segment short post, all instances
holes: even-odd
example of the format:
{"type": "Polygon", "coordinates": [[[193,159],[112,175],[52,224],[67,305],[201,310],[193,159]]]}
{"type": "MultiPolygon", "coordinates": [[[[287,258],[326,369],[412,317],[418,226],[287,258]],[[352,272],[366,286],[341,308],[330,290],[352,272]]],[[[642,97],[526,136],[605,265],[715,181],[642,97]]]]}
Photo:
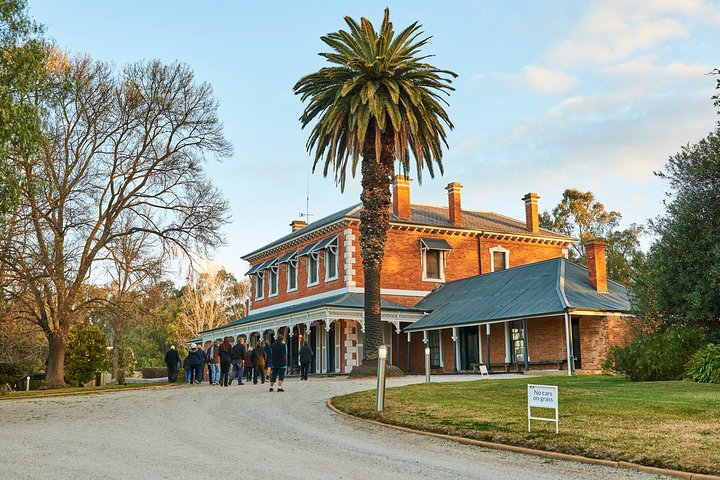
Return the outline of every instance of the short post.
{"type": "Polygon", "coordinates": [[[425,350],[425,383],[430,383],[430,348],[426,347],[425,350]]]}
{"type": "Polygon", "coordinates": [[[385,345],[381,345],[378,350],[377,384],[377,390],[376,411],[380,412],[384,410],[384,406],[386,371],[387,348],[385,345]]]}
{"type": "Polygon", "coordinates": [[[30,389],[30,376],[27,376],[26,379],[26,391],[29,391],[30,389]]]}

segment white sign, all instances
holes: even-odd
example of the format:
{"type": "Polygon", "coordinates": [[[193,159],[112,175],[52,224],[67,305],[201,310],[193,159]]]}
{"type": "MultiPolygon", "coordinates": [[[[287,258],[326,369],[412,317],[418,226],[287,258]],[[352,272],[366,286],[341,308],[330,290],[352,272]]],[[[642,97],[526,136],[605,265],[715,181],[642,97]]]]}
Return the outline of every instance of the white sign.
{"type": "Polygon", "coordinates": [[[531,432],[531,420],[551,421],[556,423],[556,433],[559,433],[559,416],[558,393],[558,386],[536,385],[528,384],[528,431],[531,432]],[[555,418],[533,417],[530,411],[532,407],[550,408],[555,410],[555,418]]]}

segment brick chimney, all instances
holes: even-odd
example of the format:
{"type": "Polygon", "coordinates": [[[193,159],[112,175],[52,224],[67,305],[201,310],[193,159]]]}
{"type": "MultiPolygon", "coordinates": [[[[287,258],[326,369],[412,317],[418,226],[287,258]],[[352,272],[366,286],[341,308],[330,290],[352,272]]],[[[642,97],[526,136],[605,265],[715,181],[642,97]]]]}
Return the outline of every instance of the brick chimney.
{"type": "Polygon", "coordinates": [[[410,178],[398,175],[394,177],[392,199],[392,212],[397,216],[399,220],[410,221],[410,178]]]}
{"type": "Polygon", "coordinates": [[[527,193],[523,198],[525,204],[526,222],[526,226],[528,230],[534,233],[539,233],[538,199],[541,198],[535,193],[527,193]]]}
{"type": "Polygon", "coordinates": [[[460,192],[463,186],[458,182],[452,182],[447,185],[446,189],[448,192],[449,218],[450,222],[456,225],[460,225],[462,223],[461,202],[461,196],[460,192]]]}
{"type": "Polygon", "coordinates": [[[291,228],[291,232],[294,232],[303,228],[307,225],[307,222],[306,222],[302,220],[295,220],[290,223],[291,228]]]}
{"type": "Polygon", "coordinates": [[[593,240],[585,244],[588,269],[588,278],[591,285],[599,292],[603,293],[607,292],[606,254],[607,243],[601,240],[593,240]]]}

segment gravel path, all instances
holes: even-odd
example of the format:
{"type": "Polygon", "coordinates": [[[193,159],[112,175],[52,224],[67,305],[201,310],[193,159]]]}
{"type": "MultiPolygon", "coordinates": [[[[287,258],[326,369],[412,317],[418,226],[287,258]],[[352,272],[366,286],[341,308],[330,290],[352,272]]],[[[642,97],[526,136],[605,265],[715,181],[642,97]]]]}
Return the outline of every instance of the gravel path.
{"type": "MultiPolygon", "coordinates": [[[[284,393],[269,393],[265,385],[230,386],[226,388],[203,385],[133,391],[75,397],[0,401],[0,479],[174,479],[178,478],[207,479],[218,475],[233,479],[249,475],[260,478],[325,479],[477,478],[500,479],[534,479],[659,478],[625,470],[559,461],[466,445],[367,424],[335,414],[324,403],[331,396],[375,387],[373,382],[332,378],[311,378],[307,383],[291,378],[284,393]]],[[[422,376],[387,381],[390,386],[421,382],[422,376]]],[[[471,380],[472,376],[439,377],[439,381],[471,380]]]]}

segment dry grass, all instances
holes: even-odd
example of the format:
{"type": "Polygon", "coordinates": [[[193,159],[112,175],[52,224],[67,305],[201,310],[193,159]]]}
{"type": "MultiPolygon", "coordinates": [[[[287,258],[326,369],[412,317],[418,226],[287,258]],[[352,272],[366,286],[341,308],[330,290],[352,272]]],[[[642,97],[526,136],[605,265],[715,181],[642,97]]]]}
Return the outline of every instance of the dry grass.
{"type": "Polygon", "coordinates": [[[0,394],[0,400],[22,398],[49,397],[54,396],[77,395],[106,392],[107,391],[135,390],[142,388],[148,388],[162,386],[168,386],[168,382],[159,382],[157,383],[129,384],[127,385],[112,385],[88,387],[69,387],[57,389],[22,391],[16,391],[0,394]]]}
{"type": "MultiPolygon", "coordinates": [[[[380,414],[374,411],[374,390],[333,398],[336,407],[353,415],[397,425],[477,439],[605,459],[630,461],[647,465],[704,473],[720,474],[720,385],[683,382],[632,382],[616,377],[598,376],[523,378],[508,380],[484,380],[473,382],[423,384],[387,389],[385,411],[380,414]],[[527,433],[527,383],[559,385],[560,434],[556,436],[553,422],[533,422],[533,433],[527,433]]],[[[534,415],[542,413],[533,409],[534,415]]]]}

